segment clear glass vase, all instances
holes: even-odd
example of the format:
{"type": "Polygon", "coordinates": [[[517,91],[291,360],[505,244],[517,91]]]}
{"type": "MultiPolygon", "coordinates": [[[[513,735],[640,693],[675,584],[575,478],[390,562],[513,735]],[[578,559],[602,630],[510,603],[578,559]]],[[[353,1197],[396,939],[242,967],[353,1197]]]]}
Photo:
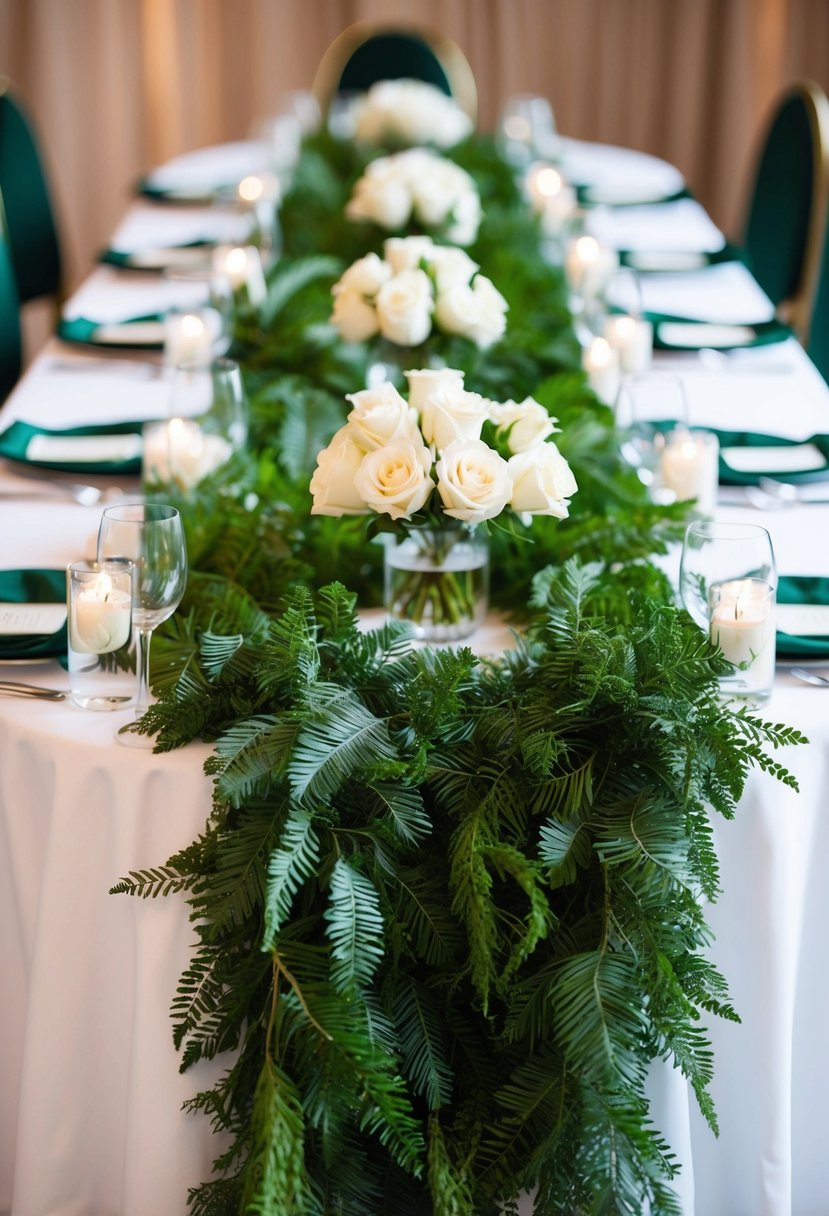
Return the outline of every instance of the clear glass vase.
{"type": "Polygon", "coordinates": [[[489,567],[488,543],[485,537],[471,527],[413,529],[402,541],[388,541],[385,550],[385,606],[390,618],[409,621],[417,639],[430,642],[455,642],[467,637],[483,624],[488,611],[489,567]]]}

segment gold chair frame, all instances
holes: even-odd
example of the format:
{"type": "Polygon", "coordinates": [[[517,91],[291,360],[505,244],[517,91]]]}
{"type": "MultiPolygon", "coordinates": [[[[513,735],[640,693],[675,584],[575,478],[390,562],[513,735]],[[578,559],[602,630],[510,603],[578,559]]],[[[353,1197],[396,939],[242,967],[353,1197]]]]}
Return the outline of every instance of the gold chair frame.
{"type": "Polygon", "coordinates": [[[348,27],[337,36],[324,53],[314,77],[311,90],[319,105],[323,115],[327,114],[332,100],[335,96],[344,67],[354,52],[371,37],[388,34],[410,34],[419,38],[428,45],[438,60],[450,84],[453,97],[475,123],[477,119],[477,92],[473,73],[464,53],[454,41],[433,31],[413,24],[380,22],[358,22],[348,27]]]}

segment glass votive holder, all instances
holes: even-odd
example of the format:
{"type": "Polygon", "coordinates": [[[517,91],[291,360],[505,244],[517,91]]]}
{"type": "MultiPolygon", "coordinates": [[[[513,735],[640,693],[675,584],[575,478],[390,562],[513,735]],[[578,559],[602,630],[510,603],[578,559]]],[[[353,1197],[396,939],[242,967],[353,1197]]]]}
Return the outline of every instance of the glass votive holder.
{"type": "Polygon", "coordinates": [[[720,676],[720,690],[726,696],[749,700],[754,704],[761,704],[768,699],[774,683],[776,642],[776,587],[761,578],[745,578],[711,585],[709,592],[709,639],[735,667],[734,673],[720,676]]]}
{"type": "Polygon", "coordinates": [[[226,276],[211,269],[197,270],[171,269],[165,272],[165,288],[168,304],[163,324],[165,360],[170,367],[185,363],[207,363],[226,352],[230,344],[234,312],[232,287],[226,276]]]}
{"type": "Polygon", "coordinates": [[[768,531],[758,525],[697,519],[687,526],[681,557],[679,587],[682,603],[698,626],[734,668],[718,676],[720,694],[727,699],[741,700],[750,705],[760,705],[770,696],[774,682],[776,637],[775,616],[777,575],[772,542],[768,531]]]}
{"type": "Polygon", "coordinates": [[[114,558],[102,562],[76,561],[67,567],[67,610],[68,666],[71,702],[80,708],[101,711],[110,711],[125,708],[134,700],[136,656],[132,623],[133,587],[133,563],[126,559],[114,558]]]}
{"type": "Polygon", "coordinates": [[[584,349],[582,355],[582,366],[587,375],[591,390],[606,404],[611,405],[616,398],[620,381],[619,359],[618,354],[603,337],[594,337],[584,349]]]}
{"type": "Polygon", "coordinates": [[[265,299],[267,291],[260,250],[255,246],[238,246],[220,245],[213,250],[213,266],[217,273],[226,277],[232,289],[235,301],[240,307],[256,307],[265,299]]]}
{"type": "Polygon", "coordinates": [[[719,481],[719,440],[712,431],[691,431],[680,426],[664,435],[664,444],[661,449],[659,487],[659,497],[676,501],[696,500],[698,509],[703,514],[712,516],[716,507],[719,481]]]}

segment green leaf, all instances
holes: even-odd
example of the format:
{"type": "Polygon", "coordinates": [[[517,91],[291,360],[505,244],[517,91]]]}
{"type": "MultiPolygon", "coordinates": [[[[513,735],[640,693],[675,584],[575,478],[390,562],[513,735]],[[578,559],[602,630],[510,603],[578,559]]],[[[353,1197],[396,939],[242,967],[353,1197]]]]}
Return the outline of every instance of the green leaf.
{"type": "Polygon", "coordinates": [[[330,883],[330,903],[324,915],[327,935],[332,945],[331,981],[338,992],[352,992],[368,985],[383,957],[383,940],[384,926],[376,889],[366,877],[339,857],[332,868],[330,883]]]}

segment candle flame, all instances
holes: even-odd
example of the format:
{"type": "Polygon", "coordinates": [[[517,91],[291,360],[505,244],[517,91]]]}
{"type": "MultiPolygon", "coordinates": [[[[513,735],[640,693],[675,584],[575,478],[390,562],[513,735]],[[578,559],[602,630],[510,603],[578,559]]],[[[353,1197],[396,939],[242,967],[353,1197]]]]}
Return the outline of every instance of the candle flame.
{"type": "Polygon", "coordinates": [[[245,202],[254,202],[261,198],[264,192],[264,183],[260,177],[252,175],[243,178],[238,187],[238,194],[245,202]]]}
{"type": "Polygon", "coordinates": [[[194,314],[184,314],[181,318],[180,326],[182,335],[192,338],[201,336],[205,330],[205,325],[202,319],[198,316],[194,314]]]}
{"type": "Polygon", "coordinates": [[[535,182],[536,189],[540,195],[546,198],[551,198],[561,193],[563,186],[563,180],[560,173],[555,169],[551,167],[545,167],[537,171],[535,182]]]}
{"type": "Polygon", "coordinates": [[[591,344],[590,349],[590,355],[594,366],[603,366],[608,365],[611,359],[612,349],[609,342],[605,339],[601,337],[596,337],[591,344]]]}
{"type": "Polygon", "coordinates": [[[227,254],[226,259],[226,269],[230,274],[235,275],[243,273],[247,268],[247,253],[245,249],[241,247],[231,249],[227,254]]]}
{"type": "Polygon", "coordinates": [[[582,236],[577,239],[575,247],[577,255],[583,262],[590,263],[598,261],[600,254],[600,249],[598,241],[593,236],[582,236]]]}

